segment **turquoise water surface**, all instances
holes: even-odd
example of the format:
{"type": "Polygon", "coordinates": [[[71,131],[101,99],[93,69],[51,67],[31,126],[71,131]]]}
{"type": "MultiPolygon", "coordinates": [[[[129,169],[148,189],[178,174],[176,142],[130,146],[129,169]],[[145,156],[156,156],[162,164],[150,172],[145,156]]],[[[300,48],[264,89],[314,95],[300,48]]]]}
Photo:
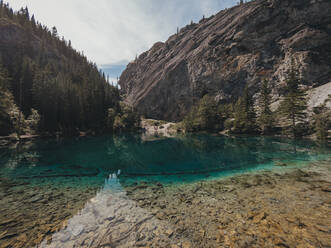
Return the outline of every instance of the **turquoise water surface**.
{"type": "Polygon", "coordinates": [[[297,141],[264,137],[229,137],[201,134],[189,136],[180,136],[172,138],[160,138],[144,139],[138,135],[107,136],[41,140],[29,143],[0,147],[0,247],[80,247],[88,241],[92,245],[86,247],[98,247],[94,240],[107,239],[109,231],[114,239],[126,245],[142,233],[133,227],[144,222],[144,235],[154,235],[155,230],[167,228],[168,223],[162,223],[145,209],[138,207],[136,201],[131,199],[130,195],[135,187],[146,188],[146,195],[156,191],[161,192],[164,185],[182,185],[186,187],[185,183],[196,182],[244,172],[271,169],[276,165],[300,166],[310,162],[329,159],[331,155],[331,148],[321,147],[309,141],[297,141]],[[127,192],[131,187],[131,193],[127,192]]]}
{"type": "Polygon", "coordinates": [[[124,182],[128,180],[148,180],[154,177],[161,181],[174,182],[198,180],[204,177],[228,175],[229,173],[268,168],[280,163],[292,164],[317,160],[330,157],[330,148],[322,147],[308,141],[295,141],[275,138],[245,137],[230,138],[230,137],[206,135],[205,134],[173,138],[157,139],[145,141],[138,136],[117,136],[89,137],[53,140],[43,140],[28,144],[10,147],[4,147],[0,149],[0,177],[17,180],[42,181],[57,181],[63,179],[67,182],[69,178],[77,177],[84,178],[87,182],[96,178],[106,178],[110,175],[115,174],[124,182]]]}

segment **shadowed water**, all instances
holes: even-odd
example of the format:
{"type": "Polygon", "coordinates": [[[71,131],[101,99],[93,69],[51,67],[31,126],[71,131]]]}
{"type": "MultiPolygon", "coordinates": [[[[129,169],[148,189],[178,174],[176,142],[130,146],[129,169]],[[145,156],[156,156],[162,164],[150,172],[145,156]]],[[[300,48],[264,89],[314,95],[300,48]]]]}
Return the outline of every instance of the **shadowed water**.
{"type": "Polygon", "coordinates": [[[273,138],[241,137],[235,138],[207,135],[189,136],[163,139],[143,140],[138,136],[112,136],[92,137],[52,140],[44,140],[26,144],[0,148],[0,213],[0,247],[32,247],[38,245],[42,246],[61,247],[87,246],[92,247],[105,246],[132,247],[143,232],[145,236],[159,234],[159,243],[167,243],[168,236],[164,235],[169,227],[169,223],[161,222],[145,210],[138,207],[136,203],[127,198],[126,186],[151,187],[161,187],[168,184],[177,184],[196,181],[244,172],[271,168],[275,165],[289,165],[293,166],[330,157],[330,148],[320,147],[308,141],[295,141],[273,138]]]}

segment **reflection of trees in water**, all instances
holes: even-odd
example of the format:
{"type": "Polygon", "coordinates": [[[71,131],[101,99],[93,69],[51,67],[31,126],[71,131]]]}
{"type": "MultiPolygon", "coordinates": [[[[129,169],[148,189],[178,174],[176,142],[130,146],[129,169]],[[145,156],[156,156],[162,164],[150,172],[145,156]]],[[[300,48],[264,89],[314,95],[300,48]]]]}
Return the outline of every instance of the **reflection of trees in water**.
{"type": "Polygon", "coordinates": [[[289,161],[293,160],[294,161],[299,160],[304,161],[308,161],[312,159],[318,155],[325,154],[330,154],[330,149],[326,147],[322,147],[318,146],[313,142],[309,140],[301,140],[289,139],[270,137],[260,137],[259,147],[260,153],[260,157],[263,159],[270,159],[278,161],[289,161]]]}
{"type": "MultiPolygon", "coordinates": [[[[35,143],[29,143],[0,150],[2,168],[12,168],[11,171],[24,172],[23,174],[44,177],[77,176],[93,177],[98,176],[106,176],[122,169],[122,175],[139,174],[172,173],[193,172],[234,169],[248,167],[253,167],[257,165],[270,163],[274,160],[284,160],[309,159],[324,150],[309,142],[303,141],[295,141],[266,137],[228,137],[199,134],[147,141],[143,141],[139,135],[130,135],[108,136],[55,140],[40,141],[35,143]]],[[[323,153],[327,154],[330,150],[326,148],[323,153]]]]}
{"type": "Polygon", "coordinates": [[[242,167],[246,167],[255,166],[259,163],[259,146],[257,145],[258,139],[254,137],[249,138],[241,137],[236,138],[232,137],[230,137],[225,139],[225,143],[224,148],[225,152],[228,157],[228,163],[230,167],[238,168],[242,167]]]}
{"type": "Polygon", "coordinates": [[[114,165],[116,170],[120,169],[125,170],[125,168],[132,166],[137,167],[143,165],[139,159],[139,153],[142,146],[142,142],[139,136],[129,135],[115,135],[108,138],[107,145],[107,153],[110,159],[114,165]]]}
{"type": "Polygon", "coordinates": [[[223,137],[215,137],[207,135],[199,135],[195,136],[188,136],[184,137],[158,140],[146,142],[126,142],[124,150],[122,144],[118,150],[119,157],[123,158],[122,163],[132,164],[123,170],[124,174],[147,174],[149,173],[154,174],[161,173],[159,174],[179,173],[186,170],[187,172],[195,170],[198,172],[214,170],[230,166],[231,164],[238,165],[239,160],[247,161],[248,154],[252,152],[252,147],[248,147],[245,143],[234,140],[238,144],[232,143],[229,145],[229,141],[223,137]],[[228,150],[226,145],[231,146],[228,150]]]}
{"type": "Polygon", "coordinates": [[[228,169],[245,168],[253,167],[258,165],[272,163],[274,159],[284,160],[287,159],[307,159],[311,154],[313,155],[317,152],[311,151],[313,144],[302,142],[293,142],[288,140],[278,139],[267,137],[227,137],[207,135],[196,135],[180,136],[175,138],[163,139],[148,141],[143,141],[137,136],[126,136],[112,137],[108,143],[108,155],[116,157],[116,162],[123,171],[123,175],[134,175],[177,174],[187,171],[187,173],[194,171],[198,172],[228,169]]]}
{"type": "Polygon", "coordinates": [[[1,156],[0,155],[1,161],[0,168],[6,169],[10,169],[12,170],[19,166],[23,165],[29,167],[33,167],[37,165],[40,156],[37,150],[34,150],[35,143],[31,142],[21,143],[17,142],[5,148],[2,148],[0,152],[1,156]]]}

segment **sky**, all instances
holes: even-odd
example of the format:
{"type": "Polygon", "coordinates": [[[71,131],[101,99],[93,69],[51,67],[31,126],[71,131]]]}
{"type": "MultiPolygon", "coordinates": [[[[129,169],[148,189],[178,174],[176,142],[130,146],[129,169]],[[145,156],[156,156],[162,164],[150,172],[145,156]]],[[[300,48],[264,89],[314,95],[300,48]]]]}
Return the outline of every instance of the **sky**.
{"type": "Polygon", "coordinates": [[[64,36],[66,40],[71,40],[73,46],[76,50],[84,52],[88,59],[94,62],[110,76],[114,80],[122,71],[130,60],[131,62],[136,56],[147,50],[157,41],[166,41],[168,37],[176,32],[178,26],[180,28],[188,24],[192,21],[197,22],[205,15],[207,17],[218,12],[223,9],[234,5],[239,0],[93,0],[7,0],[15,11],[22,7],[28,6],[31,15],[34,14],[37,20],[46,25],[50,28],[56,26],[60,36],[64,36]]]}

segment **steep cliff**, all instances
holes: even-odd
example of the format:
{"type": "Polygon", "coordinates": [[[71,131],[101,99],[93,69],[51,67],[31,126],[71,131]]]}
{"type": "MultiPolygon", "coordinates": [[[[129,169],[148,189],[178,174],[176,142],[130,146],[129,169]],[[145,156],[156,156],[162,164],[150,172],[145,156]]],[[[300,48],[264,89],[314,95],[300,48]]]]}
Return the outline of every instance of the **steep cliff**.
{"type": "Polygon", "coordinates": [[[137,108],[145,117],[175,121],[181,120],[194,104],[206,93],[214,95],[220,101],[233,101],[240,95],[247,83],[252,92],[256,92],[262,79],[268,79],[272,82],[274,101],[281,95],[281,86],[292,59],[300,72],[305,85],[315,87],[331,82],[331,0],[256,0],[220,12],[214,16],[202,20],[197,24],[191,24],[181,29],[178,34],[173,35],[164,43],[158,42],[148,51],[142,54],[134,61],[129,64],[121,76],[119,83],[126,96],[126,101],[137,108]]]}

